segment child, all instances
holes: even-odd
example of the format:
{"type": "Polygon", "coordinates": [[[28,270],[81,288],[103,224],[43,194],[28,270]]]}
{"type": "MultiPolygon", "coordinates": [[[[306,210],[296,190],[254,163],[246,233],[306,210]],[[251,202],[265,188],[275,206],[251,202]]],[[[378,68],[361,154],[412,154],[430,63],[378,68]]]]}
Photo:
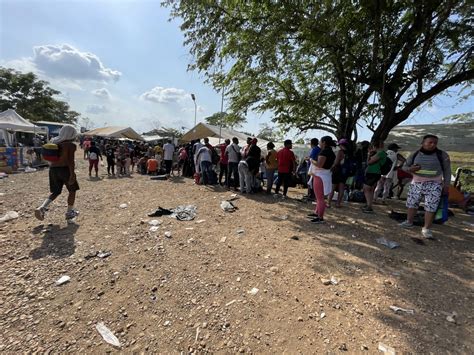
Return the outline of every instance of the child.
{"type": "Polygon", "coordinates": [[[51,141],[59,146],[59,160],[50,163],[49,176],[50,191],[51,193],[47,199],[35,211],[35,217],[39,220],[44,220],[48,205],[58,197],[61,193],[65,184],[69,193],[67,201],[68,205],[65,216],[67,221],[74,219],[78,214],[74,207],[76,192],[79,188],[74,170],[75,168],[75,161],[74,161],[76,146],[73,142],[78,134],[76,130],[73,126],[66,125],[61,128],[58,136],[51,141]]]}
{"type": "Polygon", "coordinates": [[[142,157],[138,160],[137,167],[138,171],[141,175],[145,175],[147,172],[147,162],[148,158],[146,155],[142,157]]]}

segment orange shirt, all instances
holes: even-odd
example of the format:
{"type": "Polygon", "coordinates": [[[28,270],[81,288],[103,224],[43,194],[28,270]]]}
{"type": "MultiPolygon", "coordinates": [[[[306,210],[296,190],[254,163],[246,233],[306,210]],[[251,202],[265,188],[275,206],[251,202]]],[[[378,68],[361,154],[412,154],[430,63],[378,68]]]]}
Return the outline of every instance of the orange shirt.
{"type": "Polygon", "coordinates": [[[147,161],[147,167],[148,171],[152,171],[152,172],[156,171],[158,166],[158,162],[157,160],[152,158],[147,161]]]}

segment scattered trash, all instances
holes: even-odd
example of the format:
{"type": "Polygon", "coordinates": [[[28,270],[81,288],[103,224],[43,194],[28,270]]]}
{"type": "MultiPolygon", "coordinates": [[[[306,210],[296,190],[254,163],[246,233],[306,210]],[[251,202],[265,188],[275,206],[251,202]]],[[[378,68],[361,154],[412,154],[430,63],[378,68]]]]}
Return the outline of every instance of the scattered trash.
{"type": "Polygon", "coordinates": [[[236,302],[235,298],[234,300],[231,301],[225,304],[227,305],[224,306],[229,306],[236,302]]]}
{"type": "Polygon", "coordinates": [[[299,237],[297,236],[293,236],[289,239],[295,240],[299,240],[299,237]]]}
{"type": "Polygon", "coordinates": [[[245,232],[245,230],[244,229],[240,229],[236,231],[236,234],[244,234],[245,232]]]}
{"type": "Polygon", "coordinates": [[[163,223],[162,222],[162,221],[154,219],[148,222],[148,224],[152,226],[157,226],[163,223]]]}
{"type": "Polygon", "coordinates": [[[69,282],[70,281],[70,277],[66,275],[65,275],[61,277],[56,281],[56,285],[58,286],[69,282]]]}
{"type": "Polygon", "coordinates": [[[151,226],[149,230],[149,231],[154,232],[158,231],[159,227],[160,226],[151,226]]]}
{"type": "Polygon", "coordinates": [[[192,227],[189,227],[185,228],[185,230],[194,230],[194,228],[192,227]]]}
{"type": "Polygon", "coordinates": [[[238,195],[236,194],[231,194],[229,199],[226,201],[233,201],[239,199],[238,195]]]}
{"type": "Polygon", "coordinates": [[[329,284],[336,285],[340,282],[333,276],[332,275],[330,279],[321,278],[321,282],[325,285],[331,285],[329,284]]]}
{"type": "Polygon", "coordinates": [[[223,201],[221,201],[220,208],[225,212],[233,212],[238,208],[232,204],[232,202],[225,200],[223,201]]]}
{"type": "Polygon", "coordinates": [[[220,239],[220,243],[225,243],[227,238],[228,237],[223,236],[225,237],[223,237],[220,239]]]}
{"type": "Polygon", "coordinates": [[[167,238],[171,238],[172,237],[172,233],[170,231],[166,231],[164,234],[165,237],[167,238]]]}
{"type": "Polygon", "coordinates": [[[112,255],[113,254],[109,251],[105,251],[105,252],[100,251],[97,253],[97,257],[100,258],[106,258],[112,255]]]}
{"type": "Polygon", "coordinates": [[[331,229],[335,229],[336,228],[335,225],[330,225],[330,226],[331,229]]]}
{"type": "Polygon", "coordinates": [[[256,295],[259,291],[259,289],[255,287],[253,288],[249,291],[247,293],[252,295],[256,295]]]}
{"type": "Polygon", "coordinates": [[[100,322],[96,324],[96,328],[97,330],[105,341],[110,344],[117,347],[121,347],[121,344],[117,337],[112,333],[109,328],[106,327],[103,322],[100,322]]]}
{"type": "Polygon", "coordinates": [[[274,273],[278,273],[279,271],[278,267],[274,266],[272,266],[271,268],[270,266],[270,271],[274,273]]]}
{"type": "Polygon", "coordinates": [[[446,318],[447,321],[451,323],[456,323],[457,312],[456,314],[456,312],[452,312],[452,313],[447,315],[446,318]]]}
{"type": "Polygon", "coordinates": [[[198,220],[197,222],[196,220],[196,224],[200,224],[206,221],[204,220],[198,220]]]}
{"type": "Polygon", "coordinates": [[[474,227],[474,223],[466,221],[462,221],[462,224],[466,225],[470,227],[474,227]]]}
{"type": "Polygon", "coordinates": [[[352,233],[352,238],[357,238],[357,236],[353,234],[352,233]]]}
{"type": "Polygon", "coordinates": [[[181,205],[183,206],[178,206],[170,211],[174,212],[170,215],[171,218],[175,218],[181,221],[187,221],[194,220],[196,216],[197,212],[197,207],[193,205],[181,205]]]}
{"type": "Polygon", "coordinates": [[[397,242],[393,241],[390,241],[384,238],[379,238],[375,240],[377,243],[385,246],[391,249],[394,249],[400,247],[400,246],[397,242]]]}
{"type": "Polygon", "coordinates": [[[168,180],[168,176],[166,175],[156,175],[158,176],[154,176],[150,177],[150,180],[156,180],[163,181],[168,180]]]}
{"type": "Polygon", "coordinates": [[[11,220],[18,218],[19,216],[18,212],[14,211],[7,211],[4,216],[0,217],[0,223],[3,223],[8,221],[11,220]]]}
{"type": "Polygon", "coordinates": [[[150,217],[160,217],[164,215],[171,215],[173,212],[171,210],[160,207],[157,207],[159,208],[152,212],[147,214],[150,217]]]}
{"type": "Polygon", "coordinates": [[[414,314],[414,310],[410,309],[405,309],[400,307],[394,306],[392,306],[388,307],[396,313],[398,312],[402,312],[410,314],[414,314]]]}
{"type": "Polygon", "coordinates": [[[36,168],[32,168],[28,166],[24,169],[25,174],[26,173],[36,172],[37,170],[36,168]]]}
{"type": "Polygon", "coordinates": [[[283,215],[279,217],[281,220],[288,220],[289,216],[288,218],[288,215],[283,215]]]}
{"type": "Polygon", "coordinates": [[[320,315],[320,319],[326,318],[325,317],[326,315],[323,311],[320,315]]]}
{"type": "Polygon", "coordinates": [[[378,350],[380,351],[384,353],[384,354],[391,355],[396,355],[395,349],[391,347],[380,342],[379,341],[378,350]]]}
{"type": "Polygon", "coordinates": [[[124,209],[128,208],[128,204],[124,203],[122,204],[121,205],[120,203],[119,208],[124,209]]]}
{"type": "Polygon", "coordinates": [[[90,259],[95,257],[102,258],[107,258],[107,257],[112,255],[113,254],[109,251],[96,251],[98,252],[94,252],[90,253],[83,258],[86,259],[90,259]]]}
{"type": "Polygon", "coordinates": [[[166,326],[166,327],[171,325],[171,321],[168,320],[164,322],[164,326],[166,326]]]}

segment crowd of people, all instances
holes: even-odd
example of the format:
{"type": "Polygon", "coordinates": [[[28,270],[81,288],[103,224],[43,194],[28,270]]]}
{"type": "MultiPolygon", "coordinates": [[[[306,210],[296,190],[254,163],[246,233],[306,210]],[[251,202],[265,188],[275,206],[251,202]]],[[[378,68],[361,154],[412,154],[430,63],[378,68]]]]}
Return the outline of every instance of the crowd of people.
{"type": "MultiPolygon", "coordinates": [[[[89,177],[93,172],[98,176],[99,160],[106,159],[108,176],[129,176],[133,173],[153,175],[163,174],[166,178],[175,174],[193,178],[197,184],[222,186],[247,195],[258,193],[272,194],[283,199],[287,197],[289,187],[299,184],[308,189],[304,199],[315,201],[315,210],[307,216],[312,224],[323,224],[326,208],[341,208],[346,201],[365,202],[361,210],[365,213],[374,213],[373,204],[378,201],[383,204],[389,198],[400,198],[406,184],[410,182],[407,198],[407,220],[400,224],[403,228],[413,228],[413,219],[419,208],[420,201],[424,199],[425,221],[421,234],[426,238],[432,238],[431,226],[442,196],[448,193],[451,179],[451,170],[449,154],[437,148],[438,136],[426,135],[422,140],[421,147],[406,158],[398,151],[402,148],[396,143],[389,144],[386,149],[382,141],[355,143],[347,139],[336,141],[330,136],[311,139],[308,154],[300,159],[294,154],[292,140],[286,140],[281,149],[276,150],[273,142],[267,143],[265,152],[259,147],[257,138],[249,137],[242,146],[237,138],[227,139],[221,144],[213,147],[207,138],[195,140],[177,147],[170,141],[155,146],[140,142],[126,142],[87,138],[81,139],[80,144],[84,151],[84,158],[89,160],[89,177]]],[[[58,144],[66,146],[61,151],[67,155],[51,165],[50,174],[51,196],[37,209],[36,216],[40,219],[44,218],[47,205],[55,199],[64,185],[68,187],[71,202],[67,216],[72,217],[75,191],[79,188],[75,179],[73,157],[75,147],[70,138],[75,134],[66,130],[56,140],[58,144]]]]}

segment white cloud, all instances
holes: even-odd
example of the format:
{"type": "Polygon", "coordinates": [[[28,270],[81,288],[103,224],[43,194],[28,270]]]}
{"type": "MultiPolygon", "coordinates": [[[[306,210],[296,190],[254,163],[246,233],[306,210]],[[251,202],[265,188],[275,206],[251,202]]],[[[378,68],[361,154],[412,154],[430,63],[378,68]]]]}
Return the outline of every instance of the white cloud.
{"type": "Polygon", "coordinates": [[[94,104],[92,105],[88,105],[86,108],[86,113],[95,114],[100,114],[107,113],[109,110],[103,105],[98,105],[94,104]]]}
{"type": "MultiPolygon", "coordinates": [[[[190,112],[194,112],[195,108],[194,107],[190,107],[188,108],[183,108],[182,107],[181,112],[189,113],[190,112]]],[[[205,108],[203,106],[197,105],[197,112],[201,112],[199,113],[205,112],[205,108]]]]}
{"type": "Polygon", "coordinates": [[[119,71],[105,67],[99,57],[92,53],[86,52],[82,52],[75,48],[67,44],[59,45],[47,45],[35,46],[33,49],[34,55],[31,61],[37,68],[48,76],[53,77],[59,77],[80,80],[118,81],[121,75],[119,71]]]}
{"type": "MultiPolygon", "coordinates": [[[[144,93],[139,97],[143,100],[158,103],[174,103],[178,102],[187,98],[189,94],[184,91],[185,90],[174,88],[164,88],[158,86],[144,93]]],[[[191,98],[189,95],[189,101],[191,98]]]]}
{"type": "Polygon", "coordinates": [[[101,99],[105,99],[106,100],[110,99],[111,95],[109,91],[105,88],[101,88],[99,89],[93,90],[92,93],[95,96],[101,99]]]}

